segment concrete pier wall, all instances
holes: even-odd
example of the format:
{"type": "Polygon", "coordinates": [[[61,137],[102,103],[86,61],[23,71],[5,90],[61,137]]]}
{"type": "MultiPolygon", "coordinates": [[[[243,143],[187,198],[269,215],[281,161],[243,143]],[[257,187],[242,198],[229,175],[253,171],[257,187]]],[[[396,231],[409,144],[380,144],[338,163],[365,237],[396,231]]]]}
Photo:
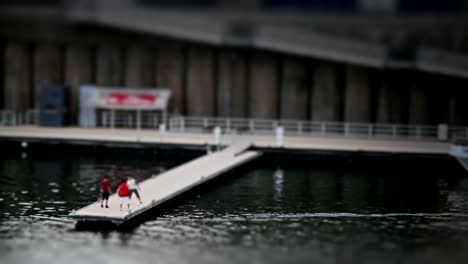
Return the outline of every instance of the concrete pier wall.
{"type": "Polygon", "coordinates": [[[307,72],[308,68],[307,62],[304,60],[289,57],[284,59],[282,66],[282,78],[280,98],[280,118],[283,119],[306,120],[308,117],[308,102],[311,85],[309,81],[307,72]]]}
{"type": "Polygon", "coordinates": [[[105,45],[97,46],[82,44],[72,45],[30,44],[10,42],[5,44],[3,79],[4,89],[2,93],[4,108],[22,111],[38,107],[39,89],[45,84],[65,84],[70,90],[71,121],[75,121],[78,110],[79,87],[87,82],[108,86],[148,87],[166,87],[172,90],[171,113],[206,116],[299,119],[303,120],[393,123],[404,124],[436,124],[440,123],[467,124],[463,112],[464,106],[462,85],[467,80],[420,73],[379,71],[350,65],[343,65],[322,61],[309,62],[301,58],[283,57],[277,54],[258,52],[250,56],[244,51],[219,51],[209,46],[191,46],[185,56],[182,46],[163,45],[154,48],[137,46],[126,48],[105,45]],[[378,76],[377,86],[373,86],[370,76],[378,76]],[[125,72],[124,77],[118,72],[125,72]]]}
{"type": "Polygon", "coordinates": [[[71,121],[75,123],[78,110],[79,88],[82,84],[93,83],[104,86],[159,87],[171,89],[172,95],[169,113],[199,116],[246,117],[272,119],[295,119],[321,121],[373,122],[399,124],[433,124],[446,123],[460,125],[468,124],[466,116],[465,89],[466,79],[424,73],[378,70],[323,61],[310,61],[303,58],[287,57],[283,55],[258,51],[251,54],[245,51],[233,50],[221,50],[207,46],[189,46],[186,53],[182,45],[141,46],[137,45],[119,46],[111,44],[78,44],[5,42],[3,52],[3,89],[2,96],[3,108],[21,112],[38,107],[39,93],[41,87],[46,84],[65,84],[70,90],[69,94],[71,121]]]}
{"type": "Polygon", "coordinates": [[[310,116],[312,121],[339,121],[340,117],[342,96],[338,86],[339,82],[339,69],[337,64],[321,61],[314,63],[311,74],[313,82],[311,94],[311,110],[310,116]]]}
{"type": "Polygon", "coordinates": [[[255,52],[252,56],[250,65],[249,90],[248,97],[249,117],[256,118],[260,118],[273,119],[278,118],[278,79],[277,68],[278,62],[276,57],[269,53],[255,52]]]}
{"type": "Polygon", "coordinates": [[[215,88],[214,69],[215,55],[214,50],[208,47],[196,46],[190,46],[188,53],[187,84],[187,114],[193,116],[213,116],[215,108],[215,88]]]}
{"type": "Polygon", "coordinates": [[[403,74],[384,68],[369,68],[348,64],[303,57],[271,51],[198,44],[142,34],[137,36],[128,32],[105,29],[81,28],[68,28],[64,26],[54,29],[48,28],[29,36],[24,28],[22,32],[9,29],[0,29],[2,39],[0,67],[0,108],[23,112],[38,107],[39,93],[41,87],[46,84],[64,84],[70,88],[70,104],[72,121],[76,121],[79,87],[87,83],[103,86],[134,87],[156,87],[169,88],[172,92],[169,113],[188,115],[277,119],[307,119],[317,121],[332,121],[425,124],[447,123],[452,124],[468,124],[465,115],[466,79],[412,70],[402,70],[403,74]]]}
{"type": "Polygon", "coordinates": [[[5,63],[4,72],[4,102],[3,104],[5,109],[22,112],[31,108],[33,101],[33,91],[31,86],[32,82],[31,78],[32,76],[31,54],[29,51],[28,47],[25,43],[15,42],[8,42],[5,46],[5,54],[4,59],[5,63]]]}
{"type": "Polygon", "coordinates": [[[34,49],[33,67],[34,89],[34,108],[39,109],[39,96],[41,88],[45,85],[58,84],[63,84],[64,82],[63,72],[64,67],[63,62],[64,62],[63,51],[58,45],[54,44],[38,44],[34,49]]]}
{"type": "MultiPolygon", "coordinates": [[[[102,86],[137,87],[164,87],[172,90],[169,112],[174,114],[263,118],[306,119],[317,121],[334,121],[424,124],[436,124],[442,122],[453,124],[468,124],[465,114],[467,79],[452,73],[431,73],[426,69],[418,68],[417,58],[404,58],[394,57],[403,61],[414,59],[414,65],[409,64],[403,75],[387,68],[385,56],[394,54],[367,53],[349,45],[350,56],[328,56],[326,48],[321,55],[292,49],[288,51],[266,42],[252,50],[248,44],[241,47],[228,46],[218,39],[192,41],[193,34],[185,32],[171,37],[153,32],[124,27],[120,24],[108,27],[96,24],[64,23],[62,9],[52,13],[43,9],[24,13],[5,9],[1,18],[0,37],[0,109],[24,111],[38,107],[39,91],[43,84],[64,84],[70,88],[70,105],[73,121],[76,115],[79,85],[89,83],[102,86]],[[374,65],[369,68],[352,64],[366,63],[351,57],[362,52],[364,57],[383,59],[383,65],[374,65]]],[[[420,16],[397,17],[391,16],[313,16],[293,14],[281,17],[283,27],[297,27],[299,22],[314,28],[325,38],[336,37],[380,44],[392,50],[418,54],[420,48],[428,46],[463,53],[468,51],[468,36],[463,18],[420,16]]],[[[278,15],[259,17],[258,23],[277,24],[278,15]]],[[[442,57],[441,66],[452,67],[450,56],[442,57]]],[[[260,32],[252,32],[253,41],[264,34],[260,32]]],[[[319,35],[314,35],[310,34],[311,42],[319,35]]],[[[457,60],[453,60],[454,67],[460,64],[457,60]]]]}

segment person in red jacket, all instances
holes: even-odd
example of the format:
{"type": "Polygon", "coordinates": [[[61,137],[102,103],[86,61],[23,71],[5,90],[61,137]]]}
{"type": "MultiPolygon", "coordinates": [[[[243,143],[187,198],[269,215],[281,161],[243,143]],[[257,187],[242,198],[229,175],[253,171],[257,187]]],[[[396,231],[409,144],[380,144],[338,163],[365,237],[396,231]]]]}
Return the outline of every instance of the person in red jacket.
{"type": "Polygon", "coordinates": [[[125,179],[123,179],[122,182],[118,188],[117,192],[119,197],[121,198],[120,207],[121,212],[122,210],[122,205],[126,204],[129,211],[130,209],[130,205],[129,201],[130,191],[125,179]]]}
{"type": "Polygon", "coordinates": [[[108,204],[109,196],[111,192],[108,176],[104,176],[102,181],[101,182],[101,191],[102,195],[101,200],[101,207],[103,207],[103,203],[105,200],[105,207],[108,208],[109,208],[108,204]]]}

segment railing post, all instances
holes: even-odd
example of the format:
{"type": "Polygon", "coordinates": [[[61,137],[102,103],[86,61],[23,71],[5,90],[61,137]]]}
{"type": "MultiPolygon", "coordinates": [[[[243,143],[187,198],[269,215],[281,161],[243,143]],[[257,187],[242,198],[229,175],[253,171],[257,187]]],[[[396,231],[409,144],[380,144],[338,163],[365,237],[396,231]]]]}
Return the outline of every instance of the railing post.
{"type": "Polygon", "coordinates": [[[229,118],[227,119],[226,120],[226,132],[230,132],[231,122],[229,118]]]}
{"type": "Polygon", "coordinates": [[[203,120],[203,127],[206,128],[208,127],[208,120],[209,119],[205,118],[203,120]]]}
{"type": "Polygon", "coordinates": [[[39,125],[39,117],[40,119],[39,114],[39,110],[35,109],[33,112],[33,116],[34,122],[35,125],[39,125]]]}
{"type": "Polygon", "coordinates": [[[102,123],[103,127],[107,127],[107,113],[108,112],[104,111],[101,113],[102,123]]]}
{"type": "Polygon", "coordinates": [[[137,110],[137,115],[136,119],[137,118],[136,122],[137,130],[140,130],[141,128],[141,111],[139,110],[137,110]]]}
{"type": "Polygon", "coordinates": [[[180,118],[180,132],[184,132],[185,130],[185,119],[182,115],[180,118]]]}
{"type": "Polygon", "coordinates": [[[416,128],[416,138],[419,139],[421,138],[421,129],[418,125],[416,128]]]}
{"type": "Polygon", "coordinates": [[[298,132],[297,130],[298,134],[298,135],[302,135],[303,126],[302,122],[298,122],[298,132]]]}
{"type": "Polygon", "coordinates": [[[321,122],[321,136],[325,136],[326,132],[326,123],[325,122],[321,122]]]}
{"type": "Polygon", "coordinates": [[[214,143],[217,148],[218,150],[219,148],[219,146],[221,142],[221,128],[218,126],[216,126],[213,130],[213,135],[214,143]]]}
{"type": "Polygon", "coordinates": [[[438,140],[443,141],[449,140],[448,139],[448,125],[446,124],[439,124],[438,127],[437,136],[438,140]]]}
{"type": "Polygon", "coordinates": [[[159,132],[161,133],[165,133],[166,131],[166,124],[162,123],[160,124],[159,125],[159,132]]]}
{"type": "Polygon", "coordinates": [[[109,110],[111,111],[110,114],[110,123],[111,129],[114,129],[115,125],[115,110],[113,109],[109,110]]]}
{"type": "Polygon", "coordinates": [[[30,118],[29,113],[27,110],[24,114],[24,122],[26,125],[30,125],[30,118]]]}
{"type": "Polygon", "coordinates": [[[348,137],[349,133],[349,123],[345,123],[344,129],[344,133],[345,137],[348,137]]]}
{"type": "Polygon", "coordinates": [[[133,124],[132,119],[132,115],[130,114],[128,114],[128,119],[127,120],[129,129],[130,128],[132,128],[133,124]]]}
{"type": "Polygon", "coordinates": [[[392,125],[392,138],[396,138],[396,125],[392,125]]]}
{"type": "Polygon", "coordinates": [[[6,111],[3,113],[4,117],[4,123],[7,127],[8,126],[8,122],[9,124],[8,119],[8,112],[6,111]]]}
{"type": "Polygon", "coordinates": [[[371,124],[369,124],[368,129],[368,137],[371,138],[373,133],[373,125],[371,124]]]}
{"type": "MultiPolygon", "coordinates": [[[[158,127],[158,118],[156,114],[151,115],[154,117],[152,119],[153,123],[153,127],[156,128],[158,127]]],[[[164,123],[164,120],[163,121],[164,123]]]]}
{"type": "Polygon", "coordinates": [[[283,147],[284,145],[284,127],[282,126],[277,126],[275,130],[276,140],[276,146],[279,147],[283,147]]]}
{"type": "Polygon", "coordinates": [[[5,114],[5,124],[6,126],[10,126],[12,122],[10,115],[8,111],[6,111],[5,114]]]}
{"type": "Polygon", "coordinates": [[[254,122],[251,118],[249,121],[249,129],[251,133],[254,133],[254,122]]]}

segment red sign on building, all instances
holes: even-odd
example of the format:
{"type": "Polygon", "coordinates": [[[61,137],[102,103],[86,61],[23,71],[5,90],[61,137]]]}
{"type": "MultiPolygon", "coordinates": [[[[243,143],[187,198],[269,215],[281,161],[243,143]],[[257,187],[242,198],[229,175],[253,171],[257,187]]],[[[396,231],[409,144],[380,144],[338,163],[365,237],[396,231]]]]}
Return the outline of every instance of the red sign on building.
{"type": "Polygon", "coordinates": [[[150,106],[154,105],[157,99],[157,95],[147,94],[131,94],[120,92],[116,92],[108,94],[106,102],[107,102],[107,105],[112,106],[140,106],[138,107],[150,106]]]}

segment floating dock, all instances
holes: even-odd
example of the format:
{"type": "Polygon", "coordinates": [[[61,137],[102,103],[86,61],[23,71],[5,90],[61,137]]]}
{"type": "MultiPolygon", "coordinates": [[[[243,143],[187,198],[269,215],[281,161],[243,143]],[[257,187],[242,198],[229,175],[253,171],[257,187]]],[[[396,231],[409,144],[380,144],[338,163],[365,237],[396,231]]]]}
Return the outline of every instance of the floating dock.
{"type": "Polygon", "coordinates": [[[250,144],[245,142],[238,142],[223,150],[206,155],[191,161],[140,183],[139,185],[141,189],[140,194],[143,202],[141,205],[135,197],[131,201],[131,212],[125,206],[121,212],[119,207],[120,203],[119,197],[115,194],[111,195],[109,201],[110,208],[101,208],[99,201],[81,209],[71,213],[68,217],[81,221],[102,221],[111,222],[117,224],[122,224],[149,210],[158,206],[202,184],[211,180],[232,169],[255,159],[262,154],[256,151],[249,151],[250,144]]]}

